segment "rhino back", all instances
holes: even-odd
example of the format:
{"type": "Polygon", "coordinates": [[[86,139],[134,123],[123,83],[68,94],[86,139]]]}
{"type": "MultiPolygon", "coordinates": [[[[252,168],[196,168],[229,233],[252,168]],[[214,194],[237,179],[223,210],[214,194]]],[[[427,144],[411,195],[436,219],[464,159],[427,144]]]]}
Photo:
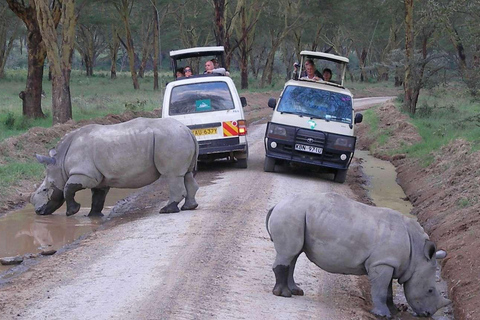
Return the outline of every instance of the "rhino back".
{"type": "Polygon", "coordinates": [[[159,119],[137,118],[127,122],[111,125],[88,125],[78,130],[75,135],[65,156],[65,170],[69,176],[78,174],[91,177],[99,181],[99,186],[106,186],[122,188],[136,188],[144,186],[156,180],[162,174],[182,175],[186,173],[195,152],[195,145],[189,129],[174,119],[159,119]]]}
{"type": "Polygon", "coordinates": [[[333,273],[356,274],[366,274],[369,268],[375,265],[386,264],[395,268],[395,275],[401,275],[408,266],[410,249],[410,243],[407,229],[404,218],[399,212],[386,208],[380,208],[366,205],[334,193],[325,193],[314,199],[306,214],[305,247],[305,252],[310,259],[323,269],[333,273]]]}

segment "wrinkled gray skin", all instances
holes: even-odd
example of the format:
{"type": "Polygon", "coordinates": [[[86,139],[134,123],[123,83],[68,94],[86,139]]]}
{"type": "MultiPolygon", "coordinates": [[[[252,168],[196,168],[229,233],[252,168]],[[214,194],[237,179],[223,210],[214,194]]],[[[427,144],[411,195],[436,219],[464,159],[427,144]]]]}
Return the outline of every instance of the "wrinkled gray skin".
{"type": "Polygon", "coordinates": [[[368,275],[371,285],[371,293],[374,307],[371,311],[376,315],[389,317],[398,310],[393,304],[392,278],[403,284],[406,300],[418,316],[429,316],[451,302],[439,294],[435,285],[436,258],[442,258],[447,254],[443,251],[436,252],[435,244],[428,240],[428,236],[417,222],[391,209],[368,206],[335,193],[324,193],[312,198],[286,198],[268,212],[266,224],[277,254],[273,265],[276,281],[273,293],[278,296],[303,295],[303,290],[296,285],[293,277],[295,264],[299,255],[304,252],[308,259],[327,272],[354,275],[368,275]]]}
{"type": "Polygon", "coordinates": [[[139,188],[154,182],[162,175],[168,180],[170,194],[168,204],[161,209],[161,213],[179,212],[178,203],[186,198],[181,210],[191,210],[197,207],[195,196],[198,186],[193,176],[193,171],[196,167],[198,154],[198,144],[196,138],[186,126],[172,118],[159,119],[137,118],[127,122],[111,125],[88,125],[73,131],[62,138],[56,149],[50,150],[50,156],[37,156],[38,161],[46,165],[46,176],[42,184],[31,196],[31,201],[37,214],[42,215],[52,214],[56,210],[66,201],[67,205],[67,217],[79,211],[81,205],[74,200],[76,191],[88,188],[92,190],[92,204],[89,216],[101,216],[106,196],[110,188],[139,188]]]}

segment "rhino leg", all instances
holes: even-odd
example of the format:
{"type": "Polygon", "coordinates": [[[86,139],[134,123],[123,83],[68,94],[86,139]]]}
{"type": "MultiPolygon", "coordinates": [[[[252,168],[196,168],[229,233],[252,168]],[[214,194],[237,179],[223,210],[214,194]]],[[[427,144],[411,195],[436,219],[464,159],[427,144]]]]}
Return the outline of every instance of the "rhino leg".
{"type": "Polygon", "coordinates": [[[393,301],[393,285],[392,287],[393,277],[390,281],[389,288],[388,286],[387,301],[387,306],[391,313],[391,314],[395,314],[398,313],[398,310],[395,305],[393,301]]]}
{"type": "Polygon", "coordinates": [[[186,196],[184,205],[181,208],[181,210],[192,210],[199,206],[198,205],[195,199],[195,197],[196,193],[199,188],[199,187],[196,181],[193,176],[193,172],[187,172],[187,173],[184,178],[184,182],[187,194],[186,196]]]}
{"type": "Polygon", "coordinates": [[[108,187],[104,187],[106,188],[93,188],[91,189],[92,195],[92,202],[91,209],[88,215],[90,217],[100,217],[105,216],[101,213],[104,207],[105,200],[110,188],[108,187]]]}
{"type": "Polygon", "coordinates": [[[294,272],[296,263],[299,255],[297,255],[292,261],[290,264],[289,268],[288,279],[288,287],[292,294],[295,295],[304,295],[304,291],[299,287],[297,285],[294,280],[294,272]]]}
{"type": "Polygon", "coordinates": [[[160,213],[175,213],[181,211],[178,208],[178,202],[172,202],[161,208],[160,213]]]}
{"type": "Polygon", "coordinates": [[[289,266],[281,265],[277,265],[277,266],[273,268],[276,280],[276,283],[272,291],[274,295],[279,296],[287,297],[291,297],[292,293],[288,287],[289,266]]]}
{"type": "MultiPolygon", "coordinates": [[[[389,287],[391,283],[393,276],[393,268],[389,266],[385,265],[378,265],[368,270],[368,275],[371,285],[371,294],[374,308],[370,311],[375,315],[382,316],[389,318],[391,315],[387,302],[389,298],[389,287]]],[[[392,297],[392,305],[393,303],[393,295],[392,297]]]]}
{"type": "Polygon", "coordinates": [[[67,205],[67,213],[66,211],[67,216],[73,215],[78,212],[80,208],[80,204],[76,202],[74,198],[77,191],[88,188],[95,188],[98,184],[98,182],[92,178],[82,175],[73,175],[69,177],[64,189],[64,194],[67,205]]]}
{"type": "Polygon", "coordinates": [[[167,205],[160,210],[160,213],[174,213],[179,212],[178,204],[185,198],[186,194],[186,190],[183,176],[168,176],[167,179],[169,186],[169,201],[167,205]]]}
{"type": "Polygon", "coordinates": [[[70,183],[65,186],[65,188],[64,193],[67,206],[66,216],[70,216],[76,214],[79,210],[81,206],[80,204],[76,202],[74,198],[77,191],[84,189],[82,185],[80,184],[74,183],[70,183]]]}

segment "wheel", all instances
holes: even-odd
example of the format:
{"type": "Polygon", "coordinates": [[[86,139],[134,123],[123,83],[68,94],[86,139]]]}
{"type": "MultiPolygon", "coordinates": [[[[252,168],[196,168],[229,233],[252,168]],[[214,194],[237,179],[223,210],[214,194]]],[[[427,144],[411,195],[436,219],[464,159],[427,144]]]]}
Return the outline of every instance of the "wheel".
{"type": "Polygon", "coordinates": [[[264,162],[264,171],[267,172],[273,172],[275,167],[275,162],[277,161],[273,158],[269,158],[271,157],[266,156],[264,162]]]}
{"type": "Polygon", "coordinates": [[[334,181],[338,183],[344,183],[346,179],[347,175],[347,169],[338,169],[336,173],[335,174],[334,181]]]}
{"type": "Polygon", "coordinates": [[[235,167],[238,168],[247,168],[247,158],[243,159],[237,159],[236,164],[235,162],[235,167]]]}

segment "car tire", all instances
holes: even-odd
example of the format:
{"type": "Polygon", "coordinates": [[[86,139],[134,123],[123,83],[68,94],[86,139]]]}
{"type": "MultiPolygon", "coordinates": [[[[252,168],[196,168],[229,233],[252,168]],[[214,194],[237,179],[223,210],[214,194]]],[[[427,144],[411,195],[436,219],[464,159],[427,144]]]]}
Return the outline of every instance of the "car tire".
{"type": "Polygon", "coordinates": [[[240,168],[244,169],[247,168],[248,164],[247,163],[247,158],[243,159],[237,159],[236,164],[235,162],[235,166],[236,168],[240,168]]]}
{"type": "Polygon", "coordinates": [[[346,179],[347,175],[347,169],[338,169],[336,173],[335,174],[334,181],[338,183],[344,183],[346,179]]]}
{"type": "Polygon", "coordinates": [[[274,158],[269,158],[271,157],[266,156],[264,162],[264,171],[267,172],[274,172],[276,161],[274,158]]]}

